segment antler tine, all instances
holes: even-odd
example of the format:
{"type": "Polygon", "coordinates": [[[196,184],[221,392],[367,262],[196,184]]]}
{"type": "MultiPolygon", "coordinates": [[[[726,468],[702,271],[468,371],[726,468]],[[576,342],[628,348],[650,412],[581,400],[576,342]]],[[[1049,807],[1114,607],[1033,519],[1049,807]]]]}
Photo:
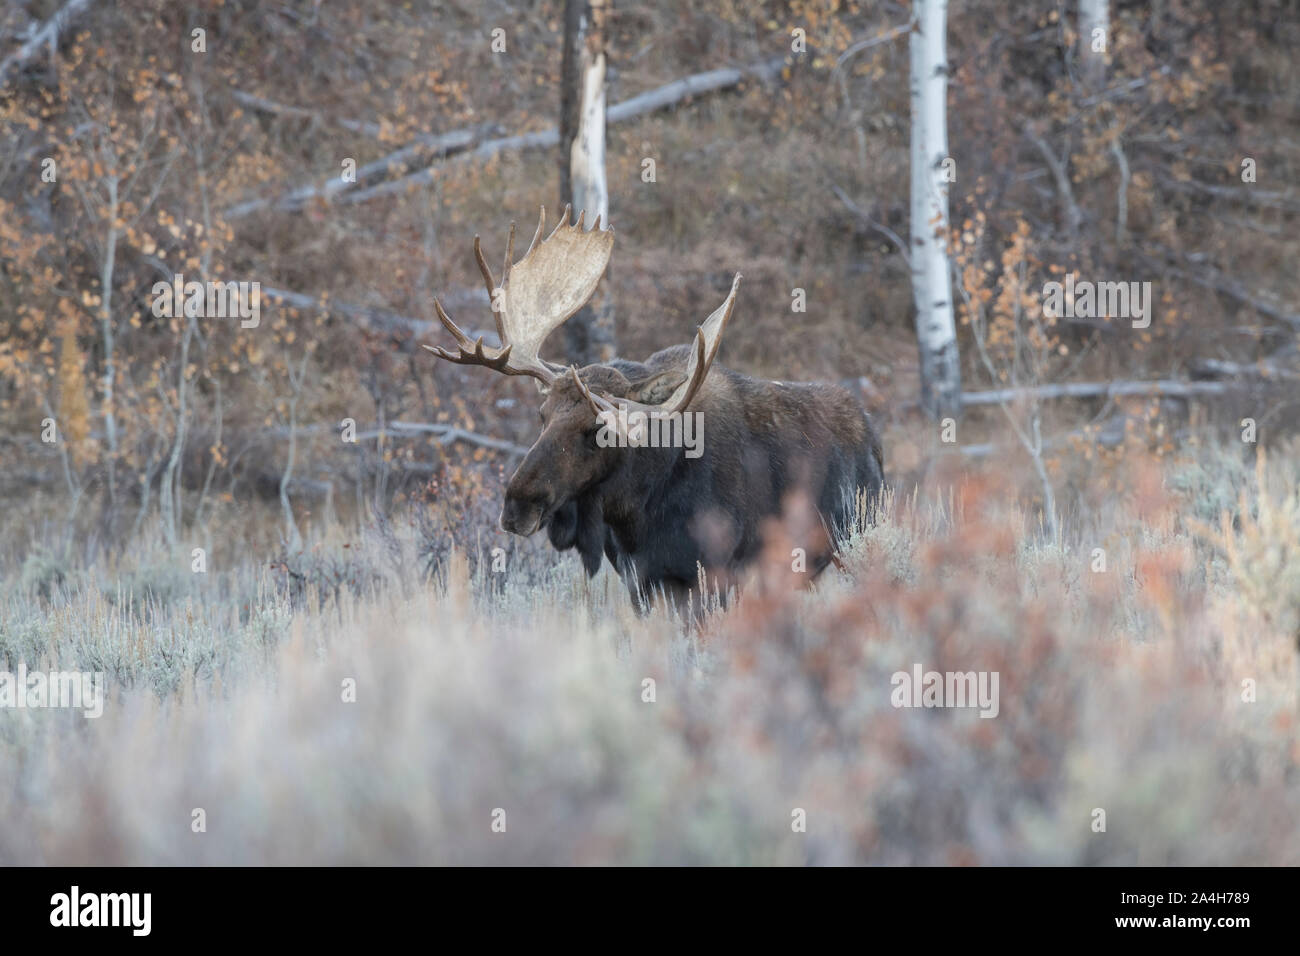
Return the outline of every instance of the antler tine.
{"type": "Polygon", "coordinates": [[[501,285],[490,292],[490,307],[500,342],[502,346],[508,346],[509,342],[504,319],[505,304],[498,301],[497,296],[498,290],[504,294],[512,264],[515,233],[515,224],[512,220],[510,228],[501,279],[501,285]]]}
{"type": "Polygon", "coordinates": [[[437,316],[442,324],[455,338],[459,347],[463,350],[471,345],[470,340],[446,313],[437,298],[434,298],[434,305],[437,316]]]}
{"type": "Polygon", "coordinates": [[[480,237],[475,235],[473,246],[476,259],[486,285],[490,303],[495,300],[496,292],[498,287],[486,262],[481,247],[480,237]]]}
{"type": "Polygon", "coordinates": [[[513,253],[516,225],[514,221],[511,221],[501,281],[502,288],[506,285],[513,261],[513,253]]]}
{"type": "Polygon", "coordinates": [[[554,383],[557,374],[553,369],[542,363],[520,367],[511,366],[509,362],[512,346],[508,344],[494,354],[490,346],[485,346],[481,336],[472,343],[466,338],[463,345],[458,343],[458,351],[454,353],[441,347],[421,343],[421,347],[438,357],[456,364],[471,366],[483,366],[510,376],[529,376],[548,386],[554,383]]]}
{"type": "Polygon", "coordinates": [[[687,383],[684,395],[675,403],[671,411],[683,411],[687,408],[706,377],[711,363],[706,361],[706,340],[702,330],[697,330],[693,367],[691,377],[687,383]]]}
{"type": "Polygon", "coordinates": [[[481,364],[499,371],[507,371],[512,346],[509,342],[505,343],[496,356],[485,355],[483,339],[481,335],[474,344],[473,354],[474,364],[481,364]]]}
{"type": "Polygon", "coordinates": [[[571,212],[571,204],[566,204],[563,211],[561,218],[548,238],[554,237],[565,226],[569,223],[571,212]]]}
{"type": "Polygon", "coordinates": [[[617,404],[648,413],[678,413],[686,410],[703,384],[719,349],[722,336],[733,312],[741,276],[737,272],[727,299],[699,327],[694,341],[685,379],[664,402],[654,405],[645,404],[627,399],[618,399],[617,404]]]}
{"type": "Polygon", "coordinates": [[[736,292],[740,287],[741,274],[737,272],[732,281],[732,288],[725,301],[703,323],[695,333],[695,352],[690,369],[690,379],[685,385],[685,394],[680,384],[668,404],[672,411],[685,411],[699,389],[718,355],[718,347],[723,343],[723,335],[736,307],[736,292]]]}
{"type": "Polygon", "coordinates": [[[592,393],[582,380],[576,366],[570,365],[568,370],[575,380],[581,393],[584,397],[594,414],[598,417],[604,412],[613,410],[613,405],[601,396],[592,393]]]}
{"type": "Polygon", "coordinates": [[[436,356],[454,362],[457,358],[441,347],[421,343],[420,347],[432,353],[436,356]]]}
{"type": "Polygon", "coordinates": [[[693,359],[691,363],[689,380],[677,389],[667,403],[671,411],[680,412],[687,408],[705,379],[719,348],[724,331],[733,313],[737,293],[742,276],[736,273],[728,296],[724,303],[709,316],[697,331],[693,359]]]}
{"type": "Polygon", "coordinates": [[[510,366],[509,361],[513,346],[505,334],[501,319],[497,320],[498,330],[502,337],[502,347],[498,350],[486,346],[481,335],[472,341],[445,312],[439,301],[435,298],[434,307],[440,321],[456,340],[458,351],[454,353],[441,347],[422,344],[423,348],[439,357],[457,364],[468,365],[481,365],[509,375],[529,375],[548,385],[554,381],[555,371],[543,363],[516,368],[510,366]]]}
{"type": "Polygon", "coordinates": [[[584,223],[585,209],[580,211],[577,221],[575,225],[575,229],[580,232],[582,231],[584,223]]]}
{"type": "Polygon", "coordinates": [[[544,231],[545,217],[545,206],[541,205],[538,225],[532,240],[525,254],[525,258],[532,253],[541,239],[544,231]]]}

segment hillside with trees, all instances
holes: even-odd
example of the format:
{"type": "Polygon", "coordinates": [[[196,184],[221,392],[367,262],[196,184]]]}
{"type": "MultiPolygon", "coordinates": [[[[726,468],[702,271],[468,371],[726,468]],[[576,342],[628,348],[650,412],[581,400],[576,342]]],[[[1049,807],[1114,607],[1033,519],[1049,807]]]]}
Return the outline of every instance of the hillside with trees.
{"type": "Polygon", "coordinates": [[[0,784],[0,862],[464,862],[1226,864],[1300,861],[1296,832],[1300,537],[1300,17],[1290,0],[885,0],[412,0],[29,0],[0,6],[0,662],[103,671],[114,703],[93,735],[29,716],[0,728],[0,766],[23,767],[21,783],[0,784]],[[712,594],[699,618],[634,613],[610,564],[589,581],[575,555],[500,530],[503,488],[539,432],[534,382],[437,360],[420,346],[455,346],[434,301],[472,338],[500,344],[473,243],[496,270],[515,222],[522,251],[543,206],[549,229],[567,203],[616,230],[612,259],[588,305],[545,343],[550,359],[579,366],[686,344],[744,274],[717,363],[763,380],[839,383],[861,400],[881,434],[889,495],[861,509],[852,542],[811,589],[790,564],[804,526],[772,519],[761,560],[741,597],[712,594]],[[1002,672],[1002,718],[915,720],[889,703],[889,676],[919,661],[1002,672]],[[189,844],[153,829],[171,814],[188,828],[197,788],[220,796],[242,836],[189,844]],[[503,784],[548,825],[495,843],[486,826],[503,784]],[[402,707],[361,694],[354,710],[329,709],[350,680],[382,682],[402,707]],[[819,830],[788,843],[791,808],[815,802],[819,830]],[[1097,806],[1110,809],[1111,840],[1088,827],[1097,806]],[[340,829],[361,792],[375,813],[340,829]],[[646,679],[660,688],[655,721],[644,718],[646,679]]]}

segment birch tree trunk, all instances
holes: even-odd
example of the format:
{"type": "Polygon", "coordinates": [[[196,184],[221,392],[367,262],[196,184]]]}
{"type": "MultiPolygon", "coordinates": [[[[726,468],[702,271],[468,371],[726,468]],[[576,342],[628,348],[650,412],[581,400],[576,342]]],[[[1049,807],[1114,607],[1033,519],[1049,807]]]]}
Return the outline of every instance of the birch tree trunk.
{"type": "Polygon", "coordinates": [[[1079,38],[1079,59],[1084,84],[1092,92],[1097,92],[1104,88],[1106,80],[1106,60],[1109,47],[1109,0],[1080,0],[1078,16],[1079,38]]]}
{"type": "Polygon", "coordinates": [[[946,104],[947,66],[945,48],[947,0],[914,0],[910,41],[911,89],[911,260],[921,381],[921,405],[931,417],[958,416],[961,410],[961,384],[947,250],[949,225],[948,178],[952,164],[947,161],[946,104]]]}
{"type": "MultiPolygon", "coordinates": [[[[585,211],[585,225],[590,228],[599,215],[603,227],[609,223],[609,205],[605,166],[606,103],[605,98],[605,26],[610,0],[566,0],[560,129],[561,204],[572,204],[574,216],[585,211]]],[[[608,289],[608,269],[588,304],[563,327],[569,360],[581,365],[612,360],[616,350],[614,312],[608,289]]]]}

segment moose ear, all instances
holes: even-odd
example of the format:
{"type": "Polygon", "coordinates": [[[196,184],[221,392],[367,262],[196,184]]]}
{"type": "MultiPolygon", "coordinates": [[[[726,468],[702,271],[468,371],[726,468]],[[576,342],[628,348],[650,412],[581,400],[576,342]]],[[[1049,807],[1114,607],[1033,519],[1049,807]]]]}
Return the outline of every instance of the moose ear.
{"type": "Polygon", "coordinates": [[[686,373],[682,370],[674,369],[663,372],[648,379],[633,384],[625,397],[646,405],[662,405],[686,379],[686,373]]]}

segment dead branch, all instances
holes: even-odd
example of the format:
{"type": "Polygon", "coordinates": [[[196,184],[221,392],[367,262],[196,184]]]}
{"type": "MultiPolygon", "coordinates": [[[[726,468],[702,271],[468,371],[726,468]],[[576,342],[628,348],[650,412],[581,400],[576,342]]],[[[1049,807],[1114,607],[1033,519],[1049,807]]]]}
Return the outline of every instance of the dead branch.
{"type": "Polygon", "coordinates": [[[911,22],[891,28],[877,36],[858,41],[851,45],[837,57],[835,69],[838,70],[842,69],[845,63],[859,52],[890,41],[900,36],[910,33],[912,28],[911,22]]]}
{"type": "MultiPolygon", "coordinates": [[[[486,140],[472,150],[461,152],[450,158],[446,164],[431,166],[391,181],[363,189],[344,192],[338,201],[343,204],[356,204],[386,195],[404,192],[433,180],[450,164],[474,161],[483,161],[502,151],[555,148],[558,144],[559,136],[557,128],[549,128],[541,131],[486,140]]],[[[352,184],[339,184],[345,189],[352,184]]]]}
{"type": "Polygon", "coordinates": [[[1074,197],[1067,168],[1068,158],[1064,161],[1057,157],[1045,140],[1037,133],[1032,124],[1026,123],[1023,130],[1025,136],[1039,151],[1051,171],[1063,209],[1063,218],[1067,233],[1073,240],[1078,237],[1083,214],[1074,197]]]}
{"type": "Polygon", "coordinates": [[[271,115],[324,121],[348,130],[376,138],[381,135],[381,127],[377,124],[328,116],[321,111],[284,104],[240,90],[231,90],[231,96],[235,101],[254,110],[271,115]]]}
{"type": "Polygon", "coordinates": [[[59,36],[72,19],[89,8],[93,0],[71,0],[59,10],[43,25],[31,34],[30,38],[0,63],[0,86],[7,82],[11,71],[20,68],[38,55],[41,50],[48,45],[52,48],[57,44],[59,36]]]}
{"type": "MultiPolygon", "coordinates": [[[[286,210],[300,209],[313,198],[329,199],[335,195],[378,176],[405,167],[415,160],[430,154],[438,158],[446,159],[473,147],[499,128],[493,124],[486,124],[471,128],[460,129],[437,135],[422,135],[406,146],[358,168],[355,182],[346,182],[339,176],[334,176],[319,186],[302,186],[278,198],[266,198],[246,201],[227,208],[223,214],[226,219],[239,218],[268,207],[286,210]]],[[[269,111],[294,116],[317,116],[313,111],[277,104],[237,91],[232,95],[241,102],[256,101],[269,111]]],[[[333,120],[338,125],[374,136],[379,134],[379,126],[347,120],[333,120]]]]}
{"type": "Polygon", "coordinates": [[[1188,364],[1192,374],[1200,377],[1209,378],[1220,376],[1231,377],[1256,376],[1267,379],[1300,379],[1300,371],[1294,368],[1285,367],[1281,362],[1295,359],[1298,351],[1294,345],[1288,345],[1269,356],[1254,362],[1240,362],[1210,358],[1195,358],[1188,364]]]}
{"type": "Polygon", "coordinates": [[[862,209],[836,184],[832,183],[829,187],[843,205],[861,221],[863,225],[877,232],[892,242],[903,258],[906,265],[911,269],[911,258],[906,244],[898,234],[887,226],[872,219],[868,212],[862,209]]]}
{"type": "Polygon", "coordinates": [[[1279,303],[1266,301],[1248,291],[1242,283],[1227,277],[1219,270],[1207,267],[1204,263],[1192,260],[1185,256],[1180,256],[1173,250],[1161,247],[1167,258],[1178,258],[1193,268],[1189,270],[1180,269],[1176,266],[1160,262],[1140,252],[1138,256],[1148,267],[1158,270],[1163,270],[1177,277],[1220,293],[1248,306],[1261,314],[1300,329],[1300,313],[1292,312],[1279,303]]]}
{"type": "MultiPolygon", "coordinates": [[[[434,443],[441,446],[462,442],[517,456],[527,455],[528,448],[512,442],[449,424],[408,422],[389,422],[383,427],[372,427],[357,431],[354,437],[359,441],[373,441],[380,438],[413,437],[424,434],[433,436],[434,443]]],[[[298,426],[298,434],[317,434],[327,432],[339,432],[334,425],[298,426]]],[[[280,438],[289,436],[288,426],[276,426],[262,430],[261,435],[268,437],[280,438]]]]}
{"type": "Polygon", "coordinates": [[[962,405],[970,406],[1013,403],[1019,400],[1045,400],[1065,398],[1093,398],[1098,397],[1115,398],[1147,395],[1177,398],[1189,398],[1204,395],[1222,395],[1245,387],[1244,383],[1214,382],[1184,382],[1173,380],[1150,381],[1084,382],[1028,386],[962,393],[962,405]]]}
{"type": "Polygon", "coordinates": [[[411,435],[424,433],[433,434],[438,445],[445,445],[460,441],[511,454],[522,456],[527,454],[528,448],[505,440],[485,435],[455,426],[438,424],[391,422],[388,427],[397,433],[411,435]]]}
{"type": "Polygon", "coordinates": [[[723,68],[689,76],[663,85],[652,90],[639,94],[607,109],[607,123],[617,123],[675,105],[686,99],[733,88],[750,77],[768,81],[778,75],[787,60],[783,55],[747,66],[723,68]]]}
{"type": "MultiPolygon", "coordinates": [[[[325,198],[340,197],[340,201],[351,204],[401,192],[433,180],[444,167],[430,166],[388,182],[362,189],[356,188],[363,180],[362,171],[369,173],[389,168],[431,146],[418,142],[359,169],[356,183],[346,183],[336,177],[322,187],[303,187],[279,199],[252,200],[230,207],[223,214],[226,219],[237,218],[268,206],[288,210],[299,209],[308,199],[318,196],[325,198]]],[[[607,109],[606,122],[610,125],[673,106],[692,97],[728,90],[751,78],[769,80],[777,75],[787,58],[780,56],[747,66],[718,69],[682,78],[632,97],[607,109]]],[[[552,128],[480,141],[482,131],[458,130],[443,134],[441,149],[456,162],[483,161],[503,151],[555,148],[559,142],[559,130],[552,128]]]]}
{"type": "Polygon", "coordinates": [[[1240,186],[1228,186],[1203,183],[1195,180],[1180,180],[1161,174],[1159,181],[1163,187],[1172,191],[1260,204],[1266,207],[1289,212],[1300,212],[1300,200],[1292,193],[1281,191],[1260,190],[1249,184],[1244,183],[1240,186]]]}
{"type": "MultiPolygon", "coordinates": [[[[1057,448],[1079,439],[1087,440],[1102,448],[1115,448],[1122,444],[1127,433],[1127,428],[1130,417],[1122,414],[1113,416],[1100,423],[1074,429],[1043,442],[1043,450],[1057,448]]],[[[1005,453],[1009,445],[1004,442],[988,442],[984,443],[959,446],[957,450],[967,457],[980,458],[995,454],[1005,453]]]]}
{"type": "MultiPolygon", "coordinates": [[[[359,321],[372,331],[399,335],[404,339],[400,349],[407,352],[414,349],[413,337],[425,335],[442,328],[438,323],[407,316],[383,309],[317,299],[303,293],[263,286],[261,291],[266,300],[296,308],[336,313],[359,321]]],[[[480,304],[486,306],[490,303],[484,289],[476,288],[449,291],[439,297],[445,307],[455,309],[457,305],[480,304]]],[[[491,330],[475,330],[470,333],[475,337],[481,335],[490,346],[496,339],[496,332],[491,330]]]]}

